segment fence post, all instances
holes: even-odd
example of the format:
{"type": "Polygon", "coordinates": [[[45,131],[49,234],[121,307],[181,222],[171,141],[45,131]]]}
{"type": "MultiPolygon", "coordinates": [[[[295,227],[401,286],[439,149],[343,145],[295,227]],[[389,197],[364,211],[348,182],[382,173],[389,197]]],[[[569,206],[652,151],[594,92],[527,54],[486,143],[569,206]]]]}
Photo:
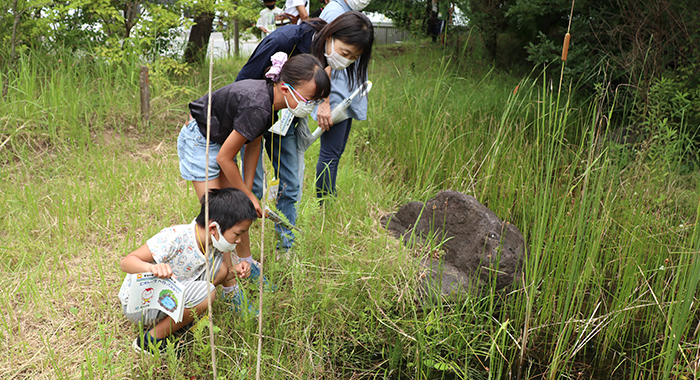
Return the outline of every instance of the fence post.
{"type": "Polygon", "coordinates": [[[144,65],[145,66],[141,66],[139,77],[140,91],[141,116],[144,124],[148,124],[150,117],[150,91],[149,80],[148,67],[144,65]]]}

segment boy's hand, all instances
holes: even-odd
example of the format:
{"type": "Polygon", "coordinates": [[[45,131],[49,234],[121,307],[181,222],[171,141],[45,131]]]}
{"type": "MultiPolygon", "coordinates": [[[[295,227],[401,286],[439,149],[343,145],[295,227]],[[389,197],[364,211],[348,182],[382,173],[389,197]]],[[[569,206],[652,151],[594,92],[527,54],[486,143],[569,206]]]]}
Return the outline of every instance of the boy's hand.
{"type": "Polygon", "coordinates": [[[235,272],[235,276],[239,278],[245,278],[249,277],[251,268],[249,263],[246,261],[241,261],[241,262],[235,265],[234,264],[233,271],[235,272]]]}
{"type": "Polygon", "coordinates": [[[175,278],[177,277],[173,273],[171,268],[169,264],[165,263],[160,263],[151,265],[150,271],[156,276],[156,277],[165,279],[170,278],[176,279],[175,278]]]}

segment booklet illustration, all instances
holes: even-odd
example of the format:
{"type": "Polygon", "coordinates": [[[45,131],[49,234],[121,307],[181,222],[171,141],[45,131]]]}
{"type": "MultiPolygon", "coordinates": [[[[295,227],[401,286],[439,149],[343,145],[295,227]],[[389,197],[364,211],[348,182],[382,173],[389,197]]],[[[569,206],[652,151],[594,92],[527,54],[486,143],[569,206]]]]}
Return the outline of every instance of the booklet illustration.
{"type": "Polygon", "coordinates": [[[162,311],[173,318],[176,324],[182,320],[184,309],[184,287],[181,282],[175,279],[163,279],[156,277],[151,273],[139,273],[134,275],[132,281],[127,312],[132,313],[147,309],[157,309],[162,311]]]}

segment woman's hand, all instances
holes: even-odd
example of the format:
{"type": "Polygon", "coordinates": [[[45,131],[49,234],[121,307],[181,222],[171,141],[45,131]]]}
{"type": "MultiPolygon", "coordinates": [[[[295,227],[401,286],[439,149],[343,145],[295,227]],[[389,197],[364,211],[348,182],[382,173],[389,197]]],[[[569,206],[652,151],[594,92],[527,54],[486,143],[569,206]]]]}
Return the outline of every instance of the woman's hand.
{"type": "Polygon", "coordinates": [[[317,117],[317,121],[319,126],[324,131],[328,131],[333,124],[331,116],[330,102],[326,98],[318,107],[317,117]]]}
{"type": "Polygon", "coordinates": [[[152,264],[149,271],[153,273],[153,275],[159,278],[165,279],[170,278],[176,279],[176,275],[174,275],[171,268],[169,264],[165,263],[152,264]]]}
{"type": "Polygon", "coordinates": [[[252,202],[256,211],[258,218],[261,218],[263,214],[262,213],[262,209],[260,205],[259,201],[256,196],[251,193],[250,195],[249,193],[249,198],[252,202]]]}

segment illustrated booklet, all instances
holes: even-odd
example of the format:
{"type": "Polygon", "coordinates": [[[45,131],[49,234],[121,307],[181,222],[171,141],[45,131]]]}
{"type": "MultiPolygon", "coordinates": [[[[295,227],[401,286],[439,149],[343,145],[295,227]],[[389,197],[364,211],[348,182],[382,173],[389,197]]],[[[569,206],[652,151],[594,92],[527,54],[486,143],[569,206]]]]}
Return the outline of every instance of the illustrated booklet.
{"type": "Polygon", "coordinates": [[[177,323],[182,320],[184,309],[184,287],[181,282],[175,279],[162,279],[154,276],[151,272],[135,274],[132,280],[129,302],[127,306],[127,312],[132,313],[148,309],[157,309],[162,311],[171,317],[177,323]]]}

